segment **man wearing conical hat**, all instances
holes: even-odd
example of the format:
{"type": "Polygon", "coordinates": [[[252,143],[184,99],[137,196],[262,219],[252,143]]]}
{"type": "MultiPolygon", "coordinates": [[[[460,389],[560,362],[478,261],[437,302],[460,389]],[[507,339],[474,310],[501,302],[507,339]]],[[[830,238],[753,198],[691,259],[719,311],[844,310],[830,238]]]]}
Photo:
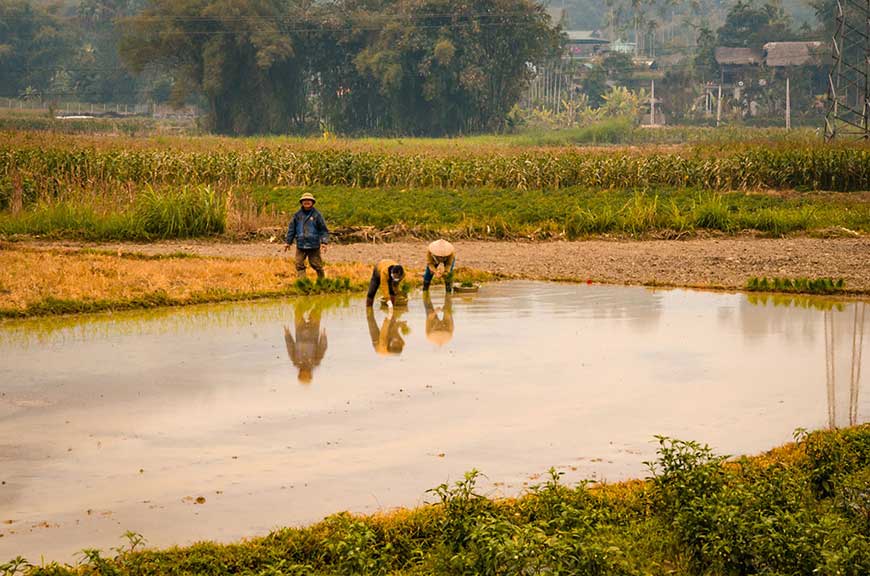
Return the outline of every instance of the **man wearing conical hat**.
{"type": "Polygon", "coordinates": [[[306,277],[306,259],[317,274],[318,279],[324,278],[324,273],[321,252],[321,248],[326,246],[329,238],[328,230],[322,215],[314,206],[317,200],[311,193],[304,193],[300,198],[300,208],[294,215],[289,225],[285,240],[285,251],[289,249],[295,239],[296,244],[295,265],[297,272],[297,278],[302,279],[306,277]]]}
{"type": "Polygon", "coordinates": [[[446,292],[451,293],[453,284],[453,274],[455,263],[455,248],[451,243],[443,239],[439,239],[429,244],[427,250],[427,265],[424,273],[423,284],[423,292],[428,291],[432,280],[435,276],[436,272],[442,274],[444,278],[446,292]]]}

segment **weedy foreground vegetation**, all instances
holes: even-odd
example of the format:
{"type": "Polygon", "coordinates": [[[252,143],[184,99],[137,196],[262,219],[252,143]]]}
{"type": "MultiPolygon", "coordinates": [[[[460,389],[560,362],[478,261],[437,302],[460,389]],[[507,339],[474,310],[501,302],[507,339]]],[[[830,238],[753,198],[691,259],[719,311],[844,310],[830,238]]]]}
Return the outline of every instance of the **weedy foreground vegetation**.
{"type": "Polygon", "coordinates": [[[21,557],[5,565],[6,574],[52,575],[193,574],[445,574],[516,575],[535,574],[618,575],[674,574],[687,575],[785,574],[862,576],[870,571],[870,424],[837,431],[797,432],[796,443],[758,457],[729,460],[696,443],[660,437],[657,460],[649,464],[651,475],[647,480],[610,485],[564,485],[553,470],[550,480],[516,499],[492,500],[477,494],[478,472],[469,472],[463,481],[441,485],[429,491],[433,503],[421,508],[379,516],[357,517],[342,512],[308,528],[278,530],[265,537],[226,546],[206,542],[183,548],[141,550],[142,537],[129,533],[130,546],[113,557],[85,549],[80,566],[31,565],[21,557]]]}
{"type": "Polygon", "coordinates": [[[51,135],[16,131],[0,143],[0,236],[37,235],[103,240],[140,240],[229,234],[235,236],[284,225],[302,190],[314,192],[333,226],[343,228],[372,226],[408,235],[462,238],[574,238],[602,234],[672,237],[708,230],[729,234],[750,231],[776,236],[798,232],[839,230],[851,235],[870,231],[870,148],[863,146],[825,146],[797,136],[792,140],[708,143],[688,146],[591,148],[530,146],[510,136],[436,140],[344,140],[288,138],[233,140],[210,137],[183,139],[168,137],[146,139],[51,135]]]}

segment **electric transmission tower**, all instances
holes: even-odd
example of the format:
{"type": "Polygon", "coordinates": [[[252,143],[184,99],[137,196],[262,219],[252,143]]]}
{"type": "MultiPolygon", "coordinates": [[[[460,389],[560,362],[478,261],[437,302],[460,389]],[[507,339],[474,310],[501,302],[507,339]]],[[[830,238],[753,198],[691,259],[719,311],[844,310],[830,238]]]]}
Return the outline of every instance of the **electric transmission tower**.
{"type": "Polygon", "coordinates": [[[836,29],[833,41],[833,57],[832,68],[829,74],[829,106],[825,124],[825,134],[827,141],[837,137],[850,137],[870,140],[870,0],[837,0],[836,17],[836,29]]]}

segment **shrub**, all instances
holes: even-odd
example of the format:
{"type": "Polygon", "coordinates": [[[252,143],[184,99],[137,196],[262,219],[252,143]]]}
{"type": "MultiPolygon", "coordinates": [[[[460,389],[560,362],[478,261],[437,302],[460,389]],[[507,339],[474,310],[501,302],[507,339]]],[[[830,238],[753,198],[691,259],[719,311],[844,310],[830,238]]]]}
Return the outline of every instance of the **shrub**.
{"type": "Polygon", "coordinates": [[[135,218],[146,234],[167,238],[200,236],[223,233],[226,227],[226,205],[222,197],[208,186],[200,186],[180,189],[176,191],[170,190],[157,190],[149,186],[137,199],[135,209],[135,218]]]}

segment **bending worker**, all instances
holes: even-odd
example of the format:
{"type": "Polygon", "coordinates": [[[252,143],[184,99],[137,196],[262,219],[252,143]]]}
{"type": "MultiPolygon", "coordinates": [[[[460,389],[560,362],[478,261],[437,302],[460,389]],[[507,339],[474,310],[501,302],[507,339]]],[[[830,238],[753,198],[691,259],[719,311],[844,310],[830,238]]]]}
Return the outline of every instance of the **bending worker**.
{"type": "Polygon", "coordinates": [[[453,274],[455,263],[455,248],[451,243],[443,239],[439,239],[428,244],[427,255],[427,265],[424,273],[423,284],[423,292],[428,291],[432,280],[438,270],[439,266],[443,266],[440,272],[443,274],[446,292],[451,294],[453,283],[453,274]]]}
{"type": "Polygon", "coordinates": [[[404,268],[394,260],[384,259],[377,263],[374,268],[368,291],[366,303],[366,307],[372,307],[375,296],[379,288],[381,289],[384,297],[388,299],[388,302],[391,307],[395,305],[397,293],[398,295],[399,286],[405,275],[404,268]]]}

